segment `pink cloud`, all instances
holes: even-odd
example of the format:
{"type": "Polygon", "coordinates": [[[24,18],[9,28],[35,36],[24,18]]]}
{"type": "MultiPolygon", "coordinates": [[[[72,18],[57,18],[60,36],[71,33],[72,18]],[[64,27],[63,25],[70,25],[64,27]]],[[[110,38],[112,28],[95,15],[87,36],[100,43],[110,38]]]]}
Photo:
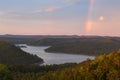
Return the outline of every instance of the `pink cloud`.
{"type": "Polygon", "coordinates": [[[54,7],[49,7],[41,9],[35,10],[34,13],[38,13],[49,12],[54,12],[62,8],[63,7],[57,6],[52,6],[54,7]]]}
{"type": "Polygon", "coordinates": [[[59,0],[70,6],[73,5],[75,5],[80,4],[85,2],[87,0],[59,0]]]}

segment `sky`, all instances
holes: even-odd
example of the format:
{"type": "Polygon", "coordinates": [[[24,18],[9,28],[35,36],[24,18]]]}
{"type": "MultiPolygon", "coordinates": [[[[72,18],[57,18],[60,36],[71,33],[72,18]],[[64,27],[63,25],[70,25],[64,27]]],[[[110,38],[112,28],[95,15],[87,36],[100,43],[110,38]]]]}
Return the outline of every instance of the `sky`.
{"type": "Polygon", "coordinates": [[[120,4],[120,0],[0,0],[0,34],[12,34],[19,35],[17,34],[24,35],[93,35],[112,36],[120,36],[120,4]]]}

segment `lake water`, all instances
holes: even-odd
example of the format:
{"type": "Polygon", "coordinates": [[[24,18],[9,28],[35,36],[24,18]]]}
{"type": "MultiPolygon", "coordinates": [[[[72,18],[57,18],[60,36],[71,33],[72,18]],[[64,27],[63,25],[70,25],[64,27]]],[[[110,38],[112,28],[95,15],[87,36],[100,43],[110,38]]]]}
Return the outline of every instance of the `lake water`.
{"type": "Polygon", "coordinates": [[[80,55],[73,54],[75,55],[70,54],[56,53],[48,53],[44,51],[46,48],[48,48],[48,47],[44,47],[40,46],[40,47],[33,46],[23,45],[27,47],[26,48],[24,47],[21,48],[22,50],[31,54],[35,54],[40,57],[44,60],[44,64],[46,65],[47,63],[47,65],[52,64],[60,64],[74,62],[72,63],[76,62],[74,63],[79,63],[87,59],[87,58],[92,59],[96,58],[92,56],[80,55]]]}

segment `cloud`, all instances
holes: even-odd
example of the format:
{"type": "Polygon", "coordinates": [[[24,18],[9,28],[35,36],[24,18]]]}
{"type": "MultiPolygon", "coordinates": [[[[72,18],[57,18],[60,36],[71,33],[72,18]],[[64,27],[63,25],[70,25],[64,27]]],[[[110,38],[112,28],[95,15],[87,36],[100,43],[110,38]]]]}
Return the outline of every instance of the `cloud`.
{"type": "Polygon", "coordinates": [[[38,9],[33,12],[36,13],[49,13],[47,12],[51,13],[49,12],[54,12],[60,9],[62,9],[62,7],[58,6],[52,6],[54,7],[49,7],[41,9],[38,9]]]}
{"type": "Polygon", "coordinates": [[[62,8],[63,7],[51,7],[47,8],[43,11],[48,12],[53,12],[58,10],[62,8]]]}
{"type": "Polygon", "coordinates": [[[3,18],[8,17],[17,17],[22,16],[22,13],[20,12],[9,10],[5,11],[0,11],[0,17],[5,17],[3,18]]]}
{"type": "Polygon", "coordinates": [[[85,1],[89,2],[87,1],[89,0],[56,0],[65,4],[65,5],[60,6],[55,6],[43,8],[37,9],[32,13],[47,13],[54,12],[66,7],[77,5],[82,4],[87,2],[85,1]]]}
{"type": "Polygon", "coordinates": [[[58,0],[61,1],[70,6],[71,5],[76,5],[85,3],[85,2],[89,0],[58,0]]]}
{"type": "Polygon", "coordinates": [[[11,10],[5,10],[7,11],[3,10],[5,11],[0,11],[0,20],[3,21],[7,21],[16,20],[14,21],[19,20],[29,20],[36,19],[36,17],[29,13],[22,12],[11,10]]]}

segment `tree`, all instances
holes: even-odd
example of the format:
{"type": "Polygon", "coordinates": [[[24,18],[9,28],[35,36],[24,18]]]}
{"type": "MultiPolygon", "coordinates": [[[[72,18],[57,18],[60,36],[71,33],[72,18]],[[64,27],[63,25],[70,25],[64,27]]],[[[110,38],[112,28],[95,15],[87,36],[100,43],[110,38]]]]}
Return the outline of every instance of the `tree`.
{"type": "Polygon", "coordinates": [[[0,80],[13,80],[12,76],[10,72],[6,66],[1,64],[0,65],[0,80]]]}

